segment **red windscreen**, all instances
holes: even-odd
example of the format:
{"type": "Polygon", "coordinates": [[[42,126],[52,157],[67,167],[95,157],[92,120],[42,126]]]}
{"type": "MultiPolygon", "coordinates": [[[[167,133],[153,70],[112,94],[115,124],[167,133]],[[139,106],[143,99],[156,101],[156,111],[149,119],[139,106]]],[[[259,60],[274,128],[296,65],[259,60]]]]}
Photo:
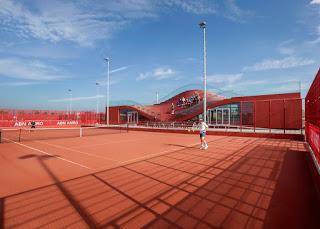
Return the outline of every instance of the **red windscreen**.
{"type": "Polygon", "coordinates": [[[320,68],[307,94],[305,102],[306,114],[305,112],[306,122],[306,139],[310,145],[314,152],[319,164],[320,164],[320,68]]]}

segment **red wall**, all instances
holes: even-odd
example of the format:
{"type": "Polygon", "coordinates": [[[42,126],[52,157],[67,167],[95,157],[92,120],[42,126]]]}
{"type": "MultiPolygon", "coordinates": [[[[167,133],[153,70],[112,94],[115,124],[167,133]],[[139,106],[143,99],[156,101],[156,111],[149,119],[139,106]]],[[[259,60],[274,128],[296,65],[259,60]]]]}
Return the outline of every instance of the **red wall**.
{"type": "Polygon", "coordinates": [[[270,127],[273,128],[280,128],[280,129],[284,128],[284,101],[282,100],[273,100],[272,102],[271,100],[271,104],[270,121],[270,127]]]}
{"type": "Polygon", "coordinates": [[[270,116],[269,117],[270,107],[270,102],[268,101],[256,101],[255,106],[255,123],[256,127],[267,128],[269,128],[270,116]]]}
{"type": "Polygon", "coordinates": [[[110,107],[109,110],[109,123],[112,124],[119,124],[119,118],[120,114],[119,111],[119,107],[110,107]]]}

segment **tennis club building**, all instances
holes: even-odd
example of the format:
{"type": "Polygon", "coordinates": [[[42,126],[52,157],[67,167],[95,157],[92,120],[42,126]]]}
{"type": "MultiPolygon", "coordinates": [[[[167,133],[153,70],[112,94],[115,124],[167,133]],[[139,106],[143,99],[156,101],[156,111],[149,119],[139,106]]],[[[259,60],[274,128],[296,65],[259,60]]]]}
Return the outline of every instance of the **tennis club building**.
{"type": "MultiPolygon", "coordinates": [[[[207,92],[207,124],[218,127],[236,126],[259,128],[286,129],[301,129],[302,125],[302,101],[300,93],[272,94],[264,95],[248,96],[225,98],[212,92],[207,92]]],[[[148,122],[178,122],[197,121],[203,114],[203,90],[189,90],[178,94],[158,104],[144,106],[140,105],[136,105],[114,106],[109,108],[109,119],[111,124],[118,124],[127,123],[136,124],[148,122]]]]}

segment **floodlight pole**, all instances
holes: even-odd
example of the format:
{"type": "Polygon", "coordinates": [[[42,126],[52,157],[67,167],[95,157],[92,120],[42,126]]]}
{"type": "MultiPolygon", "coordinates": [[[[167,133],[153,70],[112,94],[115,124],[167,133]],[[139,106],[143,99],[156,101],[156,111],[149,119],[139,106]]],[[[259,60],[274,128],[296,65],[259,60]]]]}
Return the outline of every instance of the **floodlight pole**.
{"type": "Polygon", "coordinates": [[[69,117],[70,117],[72,110],[72,91],[73,90],[69,89],[68,90],[70,96],[69,107],[69,117]]]}
{"type": "Polygon", "coordinates": [[[299,80],[299,91],[301,97],[302,88],[301,81],[302,80],[299,80]]]}
{"type": "Polygon", "coordinates": [[[108,126],[109,124],[109,94],[110,78],[109,76],[110,72],[110,60],[109,58],[105,58],[105,60],[107,63],[107,112],[106,116],[107,114],[106,120],[108,126]]]}
{"type": "Polygon", "coordinates": [[[159,94],[160,93],[156,92],[156,104],[159,104],[159,94]]]}
{"type": "Polygon", "coordinates": [[[206,85],[207,81],[206,72],[206,23],[207,22],[203,21],[199,23],[200,28],[203,29],[203,56],[204,54],[203,59],[203,85],[204,89],[203,102],[203,120],[206,124],[206,105],[206,89],[207,91],[206,85]]]}
{"type": "Polygon", "coordinates": [[[97,101],[96,106],[96,112],[98,115],[99,111],[99,85],[101,85],[97,82],[96,81],[97,90],[96,88],[97,94],[97,99],[96,103],[97,101]]]}

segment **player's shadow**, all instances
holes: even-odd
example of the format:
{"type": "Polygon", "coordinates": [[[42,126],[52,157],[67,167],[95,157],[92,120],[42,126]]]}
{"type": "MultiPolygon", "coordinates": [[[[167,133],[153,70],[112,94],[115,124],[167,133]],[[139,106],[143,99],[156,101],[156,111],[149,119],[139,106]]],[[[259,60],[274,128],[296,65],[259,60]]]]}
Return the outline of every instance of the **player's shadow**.
{"type": "Polygon", "coordinates": [[[198,149],[200,148],[196,146],[198,145],[193,146],[189,146],[178,144],[167,144],[165,145],[171,146],[180,147],[184,149],[198,149]]]}

